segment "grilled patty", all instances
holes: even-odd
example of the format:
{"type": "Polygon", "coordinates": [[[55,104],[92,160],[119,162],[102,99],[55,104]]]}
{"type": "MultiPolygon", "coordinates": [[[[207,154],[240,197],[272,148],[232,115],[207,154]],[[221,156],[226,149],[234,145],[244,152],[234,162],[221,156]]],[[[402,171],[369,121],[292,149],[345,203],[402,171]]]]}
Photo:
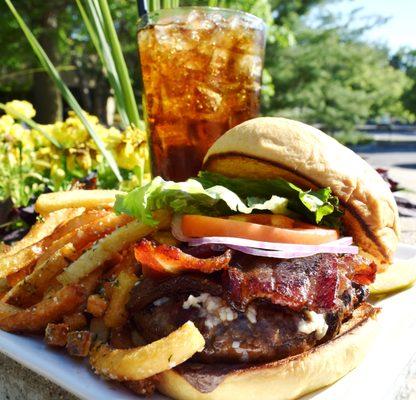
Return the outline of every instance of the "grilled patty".
{"type": "Polygon", "coordinates": [[[345,259],[336,259],[331,254],[281,262],[274,260],[253,257],[242,260],[240,256],[230,268],[222,273],[208,275],[196,274],[184,274],[159,280],[146,278],[135,287],[129,306],[132,317],[141,334],[149,342],[165,337],[187,321],[193,321],[206,340],[205,349],[194,358],[205,363],[258,363],[281,359],[303,352],[334,337],[338,332],[342,322],[350,316],[354,308],[367,298],[367,291],[363,285],[349,280],[349,267],[345,268],[345,259]],[[313,292],[316,297],[304,297],[305,291],[313,292]]]}

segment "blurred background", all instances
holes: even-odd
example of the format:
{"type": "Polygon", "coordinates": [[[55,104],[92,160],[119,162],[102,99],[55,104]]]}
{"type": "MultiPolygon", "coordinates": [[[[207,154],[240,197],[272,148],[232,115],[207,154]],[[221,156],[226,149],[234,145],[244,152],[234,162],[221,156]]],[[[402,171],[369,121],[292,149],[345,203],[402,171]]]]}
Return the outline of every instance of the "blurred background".
{"type": "MultiPolygon", "coordinates": [[[[414,123],[416,110],[416,35],[412,35],[416,5],[410,0],[294,0],[236,0],[227,2],[228,6],[253,13],[264,19],[268,25],[266,68],[263,80],[263,114],[288,116],[319,125],[328,132],[343,134],[342,140],[356,141],[361,139],[351,134],[368,124],[390,129],[396,124],[414,123]]],[[[19,0],[14,3],[84,109],[95,115],[104,123],[112,124],[114,120],[111,91],[76,5],[72,0],[41,1],[37,0],[19,0]]],[[[2,1],[0,8],[2,19],[0,34],[3,44],[0,56],[0,102],[18,98],[31,101],[37,111],[36,120],[42,123],[51,123],[63,118],[65,110],[59,91],[45,73],[40,70],[38,62],[16,22],[10,15],[6,5],[2,1]]],[[[129,69],[133,74],[137,98],[141,95],[136,43],[137,8],[134,0],[111,0],[110,5],[129,69]]],[[[204,5],[203,1],[183,1],[180,3],[204,5]]]]}

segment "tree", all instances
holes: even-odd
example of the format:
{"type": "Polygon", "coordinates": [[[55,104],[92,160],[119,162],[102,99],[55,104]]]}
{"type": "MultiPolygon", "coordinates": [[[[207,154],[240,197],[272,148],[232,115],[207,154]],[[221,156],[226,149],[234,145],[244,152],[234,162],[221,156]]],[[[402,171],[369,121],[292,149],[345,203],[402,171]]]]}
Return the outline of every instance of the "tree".
{"type": "Polygon", "coordinates": [[[406,74],[409,79],[409,84],[407,88],[402,95],[402,99],[403,105],[410,115],[413,120],[416,118],[416,50],[405,49],[401,49],[393,56],[391,62],[392,66],[402,71],[406,74]]]}
{"type": "MultiPolygon", "coordinates": [[[[61,72],[69,85],[71,85],[83,108],[99,116],[102,121],[106,122],[105,103],[111,93],[95,50],[92,45],[75,2],[71,0],[46,0],[41,2],[34,0],[14,0],[14,3],[51,59],[61,72]]],[[[40,122],[53,122],[61,117],[62,109],[61,97],[53,83],[41,69],[36,58],[21,31],[4,2],[0,2],[0,14],[10,17],[0,27],[0,36],[6,45],[0,54],[0,93],[5,101],[15,97],[18,92],[23,97],[30,98],[38,112],[36,119],[40,122]]],[[[137,16],[136,2],[126,0],[112,0],[110,4],[113,15],[129,68],[134,77],[135,82],[138,82],[138,63],[135,36],[137,16]]],[[[140,85],[136,85],[137,93],[140,85]]]]}
{"type": "Polygon", "coordinates": [[[309,123],[322,124],[324,129],[330,132],[341,131],[352,131],[358,123],[364,123],[368,118],[393,113],[400,113],[400,98],[407,84],[406,76],[389,65],[387,51],[370,46],[337,27],[311,29],[300,22],[295,32],[297,41],[295,45],[284,49],[275,48],[268,65],[274,81],[276,94],[268,113],[289,116],[309,123]]]}

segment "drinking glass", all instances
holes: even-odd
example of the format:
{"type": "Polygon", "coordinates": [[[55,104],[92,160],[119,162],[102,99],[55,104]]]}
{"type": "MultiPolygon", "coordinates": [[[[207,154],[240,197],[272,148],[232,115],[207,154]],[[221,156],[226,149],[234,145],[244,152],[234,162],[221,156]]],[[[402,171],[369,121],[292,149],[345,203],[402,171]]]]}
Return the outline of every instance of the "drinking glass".
{"type": "Polygon", "coordinates": [[[143,16],[139,21],[138,34],[139,53],[144,91],[143,101],[150,145],[152,170],[153,176],[159,175],[166,179],[180,181],[196,175],[200,168],[205,154],[214,141],[232,127],[246,120],[256,117],[259,113],[260,101],[261,78],[263,66],[265,39],[265,26],[262,20],[250,14],[235,10],[205,7],[184,7],[180,8],[160,10],[143,16]]]}

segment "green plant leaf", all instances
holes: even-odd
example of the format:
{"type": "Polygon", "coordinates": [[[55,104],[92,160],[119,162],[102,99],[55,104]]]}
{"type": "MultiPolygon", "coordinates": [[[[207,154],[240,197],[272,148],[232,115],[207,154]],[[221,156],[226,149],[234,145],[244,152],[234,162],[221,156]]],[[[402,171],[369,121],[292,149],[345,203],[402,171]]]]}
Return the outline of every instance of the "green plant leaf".
{"type": "Polygon", "coordinates": [[[10,0],[5,0],[5,1],[25,35],[39,61],[49,75],[57,86],[65,100],[82,122],[89,134],[92,138],[118,180],[121,182],[122,178],[118,167],[111,153],[107,150],[105,146],[86,117],[84,112],[75,98],[67,86],[63,81],[58,72],[43,49],[11,2],[10,0]]]}
{"type": "Polygon", "coordinates": [[[97,1],[102,15],[102,22],[106,37],[110,45],[110,49],[114,60],[115,67],[117,71],[120,82],[122,93],[123,94],[127,113],[130,123],[139,128],[143,128],[143,122],[140,118],[130,78],[119,40],[115,29],[114,24],[108,4],[107,0],[93,0],[97,5],[97,1]]]}
{"type": "Polygon", "coordinates": [[[79,10],[95,48],[103,65],[107,77],[114,92],[116,105],[124,128],[130,125],[130,122],[126,111],[126,107],[122,90],[121,89],[120,80],[115,65],[102,24],[102,16],[97,8],[91,0],[86,1],[88,12],[84,7],[81,0],[76,0],[79,10]]]}

